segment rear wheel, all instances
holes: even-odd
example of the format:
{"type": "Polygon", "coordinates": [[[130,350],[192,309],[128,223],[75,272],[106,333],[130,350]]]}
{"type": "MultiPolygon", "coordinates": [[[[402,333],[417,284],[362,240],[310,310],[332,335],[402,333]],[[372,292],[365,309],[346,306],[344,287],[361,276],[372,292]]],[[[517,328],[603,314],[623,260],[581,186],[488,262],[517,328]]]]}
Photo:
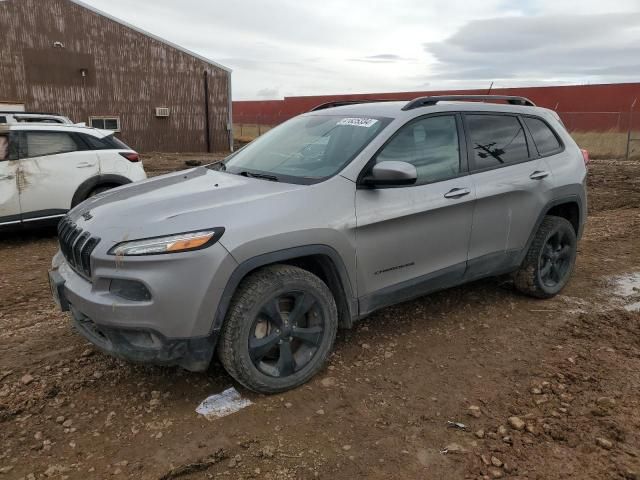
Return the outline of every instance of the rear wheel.
{"type": "Polygon", "coordinates": [[[222,363],[230,375],[247,388],[262,393],[275,393],[294,388],[306,382],[322,368],[332,347],[336,334],[338,322],[335,300],[326,284],[314,274],[300,268],[287,265],[272,265],[254,272],[241,283],[234,297],[221,333],[219,355],[222,363]]]}
{"type": "Polygon", "coordinates": [[[570,222],[564,218],[553,216],[546,216],[541,224],[522,264],[514,277],[514,282],[517,289],[523,293],[539,298],[549,298],[557,294],[567,283],[571,275],[575,263],[577,246],[576,234],[570,222]]]}

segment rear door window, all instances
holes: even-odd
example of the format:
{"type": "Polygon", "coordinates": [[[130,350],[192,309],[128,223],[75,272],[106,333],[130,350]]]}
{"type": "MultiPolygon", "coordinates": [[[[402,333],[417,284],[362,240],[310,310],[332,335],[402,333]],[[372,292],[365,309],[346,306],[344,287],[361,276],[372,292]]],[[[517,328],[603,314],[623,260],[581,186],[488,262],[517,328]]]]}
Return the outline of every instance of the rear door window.
{"type": "Polygon", "coordinates": [[[65,132],[30,131],[25,133],[25,145],[26,149],[25,153],[26,157],[34,157],[58,154],[72,152],[76,151],[80,149],[71,135],[65,132]]]}
{"type": "Polygon", "coordinates": [[[504,115],[466,114],[465,118],[472,159],[472,166],[474,170],[481,170],[513,164],[529,160],[529,151],[524,130],[517,116],[504,115]]]}
{"type": "Polygon", "coordinates": [[[562,145],[557,136],[545,122],[540,119],[532,117],[522,117],[525,123],[530,132],[534,142],[540,155],[544,156],[553,154],[562,150],[562,145]]]}

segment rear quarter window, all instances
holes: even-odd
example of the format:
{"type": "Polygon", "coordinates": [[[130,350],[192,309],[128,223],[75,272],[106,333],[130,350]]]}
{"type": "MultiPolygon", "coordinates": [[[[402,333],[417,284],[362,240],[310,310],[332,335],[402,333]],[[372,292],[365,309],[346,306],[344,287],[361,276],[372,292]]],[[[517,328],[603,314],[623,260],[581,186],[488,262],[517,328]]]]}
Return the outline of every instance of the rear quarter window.
{"type": "Polygon", "coordinates": [[[544,156],[556,153],[562,150],[562,145],[556,134],[554,132],[545,122],[540,119],[532,117],[522,117],[525,123],[530,132],[539,154],[544,156]]]}
{"type": "Polygon", "coordinates": [[[87,144],[91,150],[106,150],[110,149],[127,150],[131,150],[131,148],[124,143],[113,135],[101,138],[96,137],[86,134],[81,135],[83,139],[87,144]]]}
{"type": "Polygon", "coordinates": [[[130,147],[114,135],[110,135],[108,136],[103,138],[102,140],[109,145],[109,148],[116,149],[121,149],[132,150],[130,147]]]}

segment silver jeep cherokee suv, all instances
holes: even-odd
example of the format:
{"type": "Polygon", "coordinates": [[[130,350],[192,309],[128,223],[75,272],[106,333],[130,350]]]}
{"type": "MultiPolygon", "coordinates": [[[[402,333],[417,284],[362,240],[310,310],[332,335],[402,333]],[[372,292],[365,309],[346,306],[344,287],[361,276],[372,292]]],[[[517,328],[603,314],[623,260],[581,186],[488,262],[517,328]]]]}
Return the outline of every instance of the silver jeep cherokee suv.
{"type": "Polygon", "coordinates": [[[535,297],[548,298],[559,292],[569,280],[576,258],[576,245],[586,219],[585,166],[582,153],[553,112],[536,106],[522,97],[421,97],[408,102],[374,102],[337,106],[324,104],[281,125],[229,156],[222,163],[178,172],[108,191],[79,204],[59,225],[60,251],[54,258],[50,275],[52,293],[63,310],[70,310],[76,329],[104,352],[132,361],[181,366],[192,371],[206,370],[216,352],[227,371],[246,388],[266,393],[283,391],[304,383],[322,368],[330,352],[339,326],[344,327],[380,308],[484,277],[512,273],[516,289],[535,297]]]}

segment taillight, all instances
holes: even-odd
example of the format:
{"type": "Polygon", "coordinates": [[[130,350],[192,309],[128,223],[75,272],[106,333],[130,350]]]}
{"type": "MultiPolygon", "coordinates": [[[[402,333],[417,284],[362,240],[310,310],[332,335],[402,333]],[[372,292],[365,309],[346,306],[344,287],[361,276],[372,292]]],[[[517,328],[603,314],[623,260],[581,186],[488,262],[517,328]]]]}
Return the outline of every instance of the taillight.
{"type": "Polygon", "coordinates": [[[588,150],[584,149],[581,149],[582,154],[585,165],[588,165],[590,161],[589,154],[588,150]]]}
{"type": "Polygon", "coordinates": [[[120,155],[125,158],[131,162],[138,162],[140,161],[140,157],[138,153],[134,152],[119,152],[120,155]]]}

